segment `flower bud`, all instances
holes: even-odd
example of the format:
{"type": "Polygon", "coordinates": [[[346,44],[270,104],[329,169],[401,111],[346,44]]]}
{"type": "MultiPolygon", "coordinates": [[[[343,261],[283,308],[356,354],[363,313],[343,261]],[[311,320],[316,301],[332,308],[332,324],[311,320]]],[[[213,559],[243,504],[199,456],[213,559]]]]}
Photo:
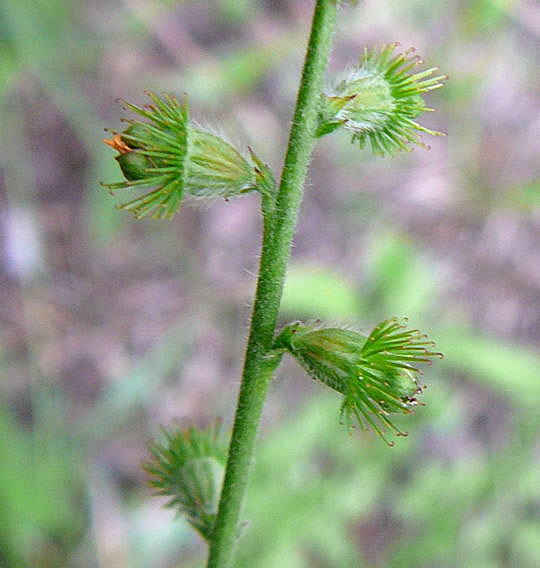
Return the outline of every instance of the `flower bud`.
{"type": "MultiPolygon", "coordinates": [[[[149,176],[149,171],[153,164],[160,165],[160,161],[155,159],[153,161],[142,153],[138,151],[144,149],[141,145],[135,141],[148,134],[146,127],[142,124],[134,123],[125,129],[123,133],[114,135],[112,141],[106,141],[107,144],[118,150],[119,155],[115,157],[126,179],[130,181],[142,179],[149,176]]],[[[155,136],[151,143],[156,144],[158,141],[155,136]]]]}
{"type": "Polygon", "coordinates": [[[112,191],[139,188],[151,191],[118,207],[133,212],[138,218],[152,212],[154,218],[172,218],[181,206],[184,195],[202,199],[229,198],[257,189],[253,167],[232,145],[217,135],[192,127],[189,123],[189,115],[187,102],[180,103],[175,97],[165,95],[161,98],[151,92],[147,94],[153,103],[142,107],[127,103],[127,107],[146,120],[128,120],[129,126],[121,133],[113,132],[112,139],[103,141],[120,153],[116,158],[125,178],[123,182],[103,184],[112,191]]]}
{"type": "Polygon", "coordinates": [[[154,442],[151,446],[152,461],[145,465],[145,469],[151,476],[151,485],[157,490],[157,494],[172,497],[167,506],[176,508],[178,512],[186,515],[189,522],[206,540],[210,539],[217,511],[224,474],[227,448],[220,430],[217,426],[204,430],[199,430],[192,428],[187,430],[163,431],[165,443],[154,442]]]}
{"type": "Polygon", "coordinates": [[[430,363],[432,357],[441,355],[430,350],[434,344],[417,330],[409,330],[394,318],[382,322],[367,336],[351,330],[336,328],[325,328],[315,324],[292,323],[286,326],[275,339],[274,348],[289,351],[311,377],[320,381],[343,395],[342,415],[349,426],[355,421],[364,427],[369,426],[384,438],[383,429],[388,429],[398,435],[405,435],[387,418],[390,413],[411,413],[419,403],[416,398],[422,391],[416,380],[418,363],[430,363]]]}
{"type": "Polygon", "coordinates": [[[446,76],[432,76],[437,68],[432,68],[414,73],[412,69],[422,63],[421,59],[413,54],[414,50],[409,50],[402,54],[394,54],[397,43],[383,45],[379,48],[365,48],[359,64],[343,78],[339,80],[330,92],[323,94],[317,132],[317,136],[323,136],[342,126],[352,133],[352,141],[359,143],[360,149],[368,145],[375,154],[394,154],[400,150],[409,150],[409,143],[425,146],[421,141],[420,134],[443,135],[420,125],[413,120],[423,112],[433,110],[426,106],[421,93],[442,87],[446,76]]]}

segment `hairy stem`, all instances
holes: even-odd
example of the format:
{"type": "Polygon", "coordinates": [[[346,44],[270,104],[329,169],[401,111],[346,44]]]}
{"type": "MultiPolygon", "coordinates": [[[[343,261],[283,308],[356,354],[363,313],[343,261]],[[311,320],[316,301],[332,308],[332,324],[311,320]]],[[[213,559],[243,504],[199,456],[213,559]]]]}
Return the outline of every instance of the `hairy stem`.
{"type": "Polygon", "coordinates": [[[296,225],[306,172],[313,146],[322,81],[330,51],[337,9],[335,0],[317,0],[315,5],[310,38],[305,60],[280,186],[270,222],[265,218],[261,259],[252,319],[228,460],[217,518],[211,541],[207,568],[226,568],[231,565],[238,528],[240,510],[248,478],[259,421],[270,380],[277,363],[276,359],[267,359],[273,341],[291,244],[296,225]]]}

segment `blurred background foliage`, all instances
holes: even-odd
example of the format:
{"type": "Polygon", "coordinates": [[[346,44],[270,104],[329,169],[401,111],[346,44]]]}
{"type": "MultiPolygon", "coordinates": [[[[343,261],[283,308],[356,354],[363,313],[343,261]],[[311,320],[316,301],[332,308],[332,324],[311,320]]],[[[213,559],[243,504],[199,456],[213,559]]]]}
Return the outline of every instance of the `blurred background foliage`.
{"type": "MultiPolygon", "coordinates": [[[[173,222],[136,221],[116,209],[98,181],[120,179],[111,151],[100,142],[103,126],[120,128],[118,96],[142,103],[144,89],[190,94],[194,119],[220,127],[233,141],[252,146],[279,172],[313,3],[306,0],[120,1],[0,0],[0,283],[1,287],[0,408],[0,566],[11,568],[195,568],[203,565],[206,547],[185,523],[152,497],[140,465],[159,424],[206,424],[219,415],[230,425],[237,391],[258,255],[260,220],[256,195],[203,209],[186,206],[173,222]]],[[[449,138],[428,141],[434,148],[383,160],[358,151],[339,133],[322,140],[314,154],[283,304],[283,320],[316,318],[366,329],[383,318],[403,315],[435,339],[447,358],[426,372],[426,407],[399,423],[412,434],[391,449],[370,434],[348,435],[338,423],[339,397],[312,382],[288,359],[280,369],[266,405],[236,568],[453,568],[540,567],[539,405],[540,401],[540,186],[538,144],[540,137],[540,7],[534,0],[458,0],[451,2],[366,0],[342,13],[330,69],[337,70],[355,60],[364,45],[397,40],[417,51],[452,77],[445,88],[432,94],[429,103],[438,109],[423,120],[430,127],[448,131],[449,138]]]]}

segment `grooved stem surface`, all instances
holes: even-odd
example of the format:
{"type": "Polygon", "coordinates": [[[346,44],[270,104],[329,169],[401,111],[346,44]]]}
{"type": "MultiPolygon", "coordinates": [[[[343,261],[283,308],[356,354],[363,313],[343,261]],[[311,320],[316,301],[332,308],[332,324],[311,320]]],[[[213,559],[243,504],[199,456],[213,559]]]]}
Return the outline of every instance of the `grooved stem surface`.
{"type": "Polygon", "coordinates": [[[241,506],[248,478],[259,421],[269,385],[276,363],[265,359],[272,345],[292,241],[296,226],[306,173],[313,147],[320,93],[330,51],[337,9],[335,0],[316,0],[310,36],[279,189],[270,222],[265,219],[259,274],[241,385],[223,487],[215,526],[211,540],[207,568],[230,568],[233,557],[241,506]]]}

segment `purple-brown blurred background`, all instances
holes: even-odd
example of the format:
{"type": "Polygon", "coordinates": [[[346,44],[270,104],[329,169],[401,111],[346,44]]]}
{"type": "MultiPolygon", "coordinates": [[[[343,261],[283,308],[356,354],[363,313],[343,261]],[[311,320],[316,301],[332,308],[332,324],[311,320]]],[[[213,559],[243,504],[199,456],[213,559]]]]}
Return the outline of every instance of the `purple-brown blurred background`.
{"type": "MultiPolygon", "coordinates": [[[[119,96],[143,104],[145,89],[189,94],[193,119],[214,126],[242,147],[252,146],[280,173],[313,3],[306,0],[122,1],[0,0],[0,320],[0,566],[43,568],[194,568],[204,565],[205,543],[150,494],[141,465],[160,424],[205,425],[220,416],[229,426],[235,402],[257,266],[261,230],[257,195],[195,208],[187,204],[173,222],[132,219],[98,183],[121,179],[111,150],[101,143],[104,127],[121,128],[119,96]]],[[[427,407],[399,422],[411,435],[391,449],[371,434],[348,435],[338,420],[339,398],[310,380],[291,360],[284,361],[272,386],[263,421],[236,568],[497,568],[540,567],[540,485],[538,481],[540,410],[540,157],[540,5],[532,0],[368,1],[342,10],[329,75],[355,62],[364,45],[398,40],[451,76],[446,86],[428,97],[436,112],[423,116],[423,123],[450,136],[426,140],[433,148],[381,160],[351,145],[345,133],[322,138],[313,157],[283,304],[283,320],[318,318],[366,330],[385,317],[403,316],[435,338],[446,359],[425,373],[427,407]]]]}

